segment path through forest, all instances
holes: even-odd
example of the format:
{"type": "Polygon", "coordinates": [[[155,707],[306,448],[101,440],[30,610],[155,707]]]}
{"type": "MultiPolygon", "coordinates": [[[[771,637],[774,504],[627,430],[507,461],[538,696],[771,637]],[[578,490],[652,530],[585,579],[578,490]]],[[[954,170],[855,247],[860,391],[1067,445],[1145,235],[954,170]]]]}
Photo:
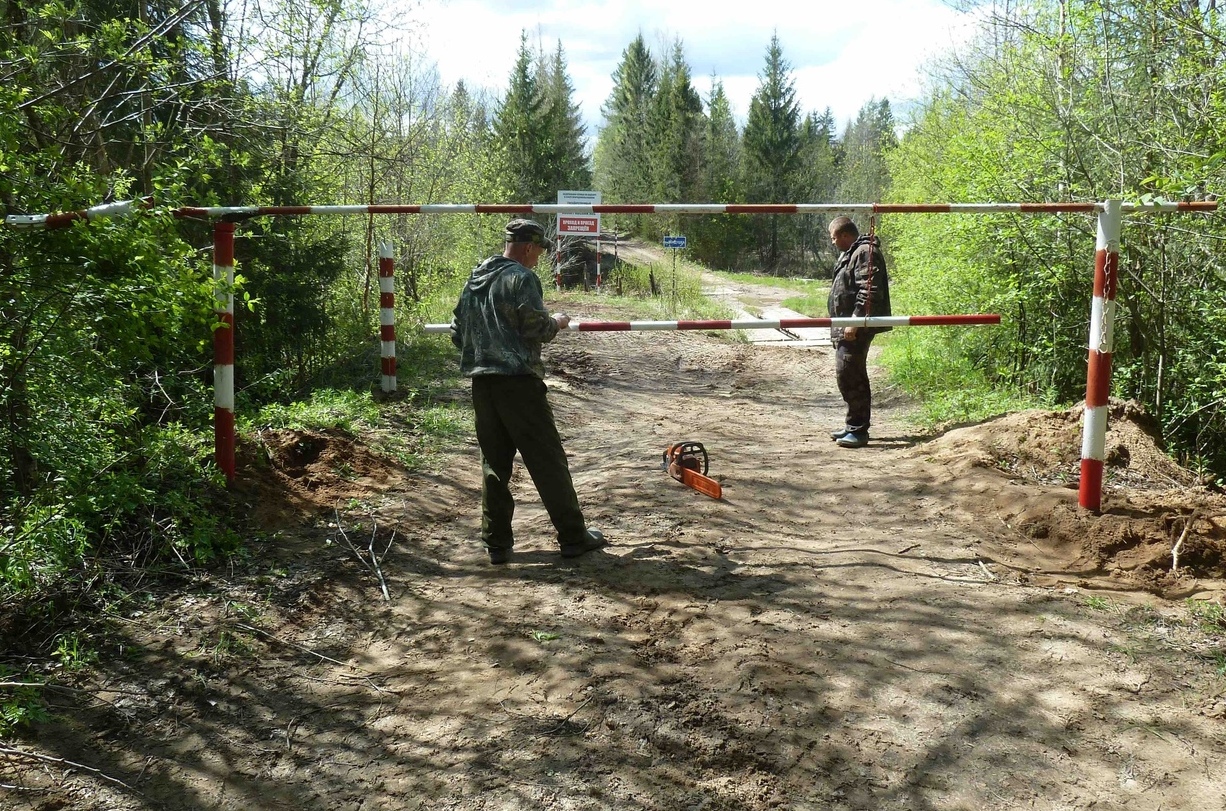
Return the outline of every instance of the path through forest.
{"type": "MultiPolygon", "coordinates": [[[[491,568],[478,544],[479,454],[469,437],[432,474],[406,474],[359,439],[333,433],[280,432],[266,437],[267,462],[245,468],[242,496],[278,529],[245,565],[203,579],[128,617],[118,632],[124,656],[108,656],[92,678],[101,703],[83,694],[57,695],[58,717],[23,746],[97,771],[10,759],[0,805],[35,809],[911,809],[1226,809],[1226,649],[1220,635],[1197,628],[1183,599],[1196,598],[1207,623],[1223,592],[1226,502],[1160,456],[1137,409],[1121,403],[1112,418],[1112,461],[1102,517],[1080,513],[1073,485],[1081,429],[1076,412],[1029,412],[928,437],[913,429],[908,401],[880,385],[869,448],[838,449],[826,433],[843,420],[828,346],[751,345],[724,333],[567,333],[547,349],[551,392],[585,511],[613,546],[573,562],[561,561],[528,477],[517,472],[516,554],[510,566],[491,568]],[[726,497],[716,502],[680,485],[658,469],[663,448],[680,439],[703,441],[726,497]],[[1183,535],[1182,568],[1171,572],[1171,545],[1183,535]]],[[[779,290],[721,283],[747,311],[778,304],[779,290]]],[[[579,318],[625,318],[612,298],[579,318]]]]}

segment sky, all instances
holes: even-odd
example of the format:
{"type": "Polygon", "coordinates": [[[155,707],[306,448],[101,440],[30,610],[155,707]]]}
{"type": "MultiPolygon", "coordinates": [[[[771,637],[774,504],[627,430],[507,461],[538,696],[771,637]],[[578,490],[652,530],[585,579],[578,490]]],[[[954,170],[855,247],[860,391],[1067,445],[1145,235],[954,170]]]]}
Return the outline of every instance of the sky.
{"type": "Polygon", "coordinates": [[[531,45],[552,54],[560,39],[578,102],[592,139],[604,122],[600,110],[613,88],[613,75],[627,46],[640,32],[656,57],[680,37],[695,87],[705,100],[710,93],[712,73],[722,81],[735,115],[742,124],[760,80],[772,34],[777,34],[792,75],[802,113],[831,109],[840,132],[869,99],[889,98],[898,118],[922,91],[924,62],[971,37],[973,18],[939,0],[612,0],[427,0],[412,9],[418,45],[449,87],[462,78],[470,89],[484,88],[500,96],[506,90],[523,31],[527,31],[531,45]]]}

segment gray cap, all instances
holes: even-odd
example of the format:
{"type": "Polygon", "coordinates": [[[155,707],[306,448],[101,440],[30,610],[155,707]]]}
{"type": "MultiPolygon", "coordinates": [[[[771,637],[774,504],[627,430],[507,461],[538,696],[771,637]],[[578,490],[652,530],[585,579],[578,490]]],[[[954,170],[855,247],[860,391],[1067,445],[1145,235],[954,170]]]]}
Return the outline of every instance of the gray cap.
{"type": "Polygon", "coordinates": [[[552,250],[555,245],[547,238],[544,228],[537,222],[527,219],[514,219],[507,223],[505,230],[505,241],[509,243],[524,242],[530,242],[540,245],[547,250],[552,250]]]}

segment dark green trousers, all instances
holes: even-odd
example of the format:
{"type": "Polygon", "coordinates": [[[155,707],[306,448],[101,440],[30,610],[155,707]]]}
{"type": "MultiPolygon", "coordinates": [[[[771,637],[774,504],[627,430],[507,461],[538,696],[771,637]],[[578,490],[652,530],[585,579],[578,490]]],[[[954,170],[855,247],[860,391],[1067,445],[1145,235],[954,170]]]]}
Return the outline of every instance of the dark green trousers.
{"type": "Polygon", "coordinates": [[[580,544],[585,540],[586,525],[571,478],[568,463],[547,397],[545,382],[534,376],[481,375],[472,378],[472,390],[478,443],[482,454],[483,485],[482,490],[482,541],[489,548],[511,548],[514,544],[512,521],[515,505],[509,486],[515,454],[519,452],[525,466],[557,531],[557,539],[560,545],[580,544]]]}
{"type": "Polygon", "coordinates": [[[852,341],[842,340],[837,344],[835,358],[836,379],[840,393],[847,405],[845,426],[849,431],[860,432],[867,431],[871,424],[872,397],[867,367],[867,357],[874,335],[857,333],[857,338],[852,341]]]}

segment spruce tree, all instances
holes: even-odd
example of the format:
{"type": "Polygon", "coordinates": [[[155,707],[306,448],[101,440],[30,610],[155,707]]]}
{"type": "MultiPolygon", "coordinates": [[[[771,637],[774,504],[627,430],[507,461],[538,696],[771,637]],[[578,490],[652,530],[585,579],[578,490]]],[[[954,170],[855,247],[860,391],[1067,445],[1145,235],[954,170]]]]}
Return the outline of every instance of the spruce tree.
{"type": "Polygon", "coordinates": [[[742,153],[739,132],[723,83],[713,76],[711,94],[707,105],[708,111],[704,119],[705,128],[700,168],[700,186],[695,199],[708,202],[740,202],[743,198],[741,171],[742,153]]]}
{"type": "Polygon", "coordinates": [[[840,182],[836,194],[838,202],[872,202],[880,200],[888,190],[890,182],[885,154],[897,145],[892,113],[887,99],[870,99],[860,110],[855,121],[849,124],[842,139],[843,157],[840,182]]]}
{"type": "Polygon", "coordinates": [[[548,150],[551,144],[547,127],[547,101],[541,86],[537,62],[528,46],[527,33],[523,31],[515,65],[512,70],[508,92],[497,110],[493,124],[493,133],[496,141],[505,156],[505,176],[515,202],[535,202],[549,199],[548,187],[553,183],[546,178],[548,150]]]}
{"type": "MultiPolygon", "coordinates": [[[[699,185],[693,199],[698,202],[738,203],[744,201],[740,134],[722,82],[712,75],[712,87],[703,121],[704,129],[699,164],[699,185]]],[[[749,220],[745,216],[721,214],[697,216],[689,228],[694,233],[693,254],[703,263],[716,268],[739,269],[744,265],[743,254],[753,238],[749,220]]]]}
{"type": "MultiPolygon", "coordinates": [[[[798,202],[828,202],[833,200],[838,183],[837,164],[838,152],[834,132],[834,118],[829,107],[821,115],[811,111],[806,117],[800,129],[801,159],[796,178],[795,194],[798,202]]],[[[835,255],[827,237],[824,219],[812,214],[794,218],[799,262],[803,268],[814,261],[820,267],[826,267],[834,260],[835,255]]]]}
{"type": "Polygon", "coordinates": [[[546,169],[546,178],[553,189],[588,189],[592,181],[586,146],[586,130],[579,105],[573,100],[574,89],[566,70],[566,63],[562,45],[559,40],[554,54],[546,66],[541,82],[547,103],[546,124],[552,149],[546,169]]]}
{"type": "Polygon", "coordinates": [[[607,124],[601,133],[596,154],[596,184],[609,202],[647,202],[651,189],[651,177],[647,157],[649,153],[649,118],[659,79],[656,66],[641,34],[624,50],[622,60],[613,74],[614,88],[602,109],[607,124]]]}
{"type": "MultiPolygon", "coordinates": [[[[699,186],[699,160],[703,130],[703,107],[701,98],[692,85],[681,42],[674,43],[669,60],[663,64],[660,83],[652,108],[650,136],[651,145],[650,164],[653,197],[660,202],[680,202],[693,200],[699,186]]],[[[675,233],[681,226],[676,216],[660,226],[675,233]]]]}
{"type": "MultiPolygon", "coordinates": [[[[783,56],[777,33],[771,39],[760,84],[752,99],[743,138],[748,181],[747,190],[750,202],[786,202],[793,195],[795,175],[801,162],[800,115],[790,64],[783,56]]],[[[769,227],[760,230],[760,251],[765,268],[772,271],[778,268],[781,252],[778,215],[770,215],[769,227]]]]}

